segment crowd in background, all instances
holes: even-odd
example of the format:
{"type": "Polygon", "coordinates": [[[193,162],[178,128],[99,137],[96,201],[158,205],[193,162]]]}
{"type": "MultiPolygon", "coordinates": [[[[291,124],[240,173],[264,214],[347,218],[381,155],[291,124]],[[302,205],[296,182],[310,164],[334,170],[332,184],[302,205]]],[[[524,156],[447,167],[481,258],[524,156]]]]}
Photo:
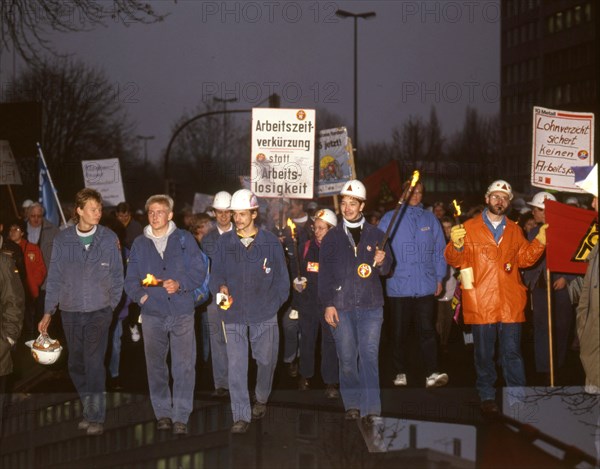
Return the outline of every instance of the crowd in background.
{"type": "MultiPolygon", "coordinates": [[[[383,206],[363,214],[367,194],[359,181],[354,181],[354,188],[346,186],[341,194],[342,206],[335,214],[333,199],[299,200],[281,198],[258,201],[248,190],[248,204],[222,191],[203,213],[195,213],[189,205],[176,212],[168,195],[151,197],[143,211],[124,202],[100,212],[99,219],[88,226],[96,234],[96,224],[109,228],[118,240],[119,258],[125,271],[125,288],[110,305],[111,321],[106,326],[108,388],[121,389],[119,377],[122,335],[130,334],[133,342],[144,340],[147,361],[163,362],[168,352],[191,364],[190,350],[213,367],[215,397],[231,397],[235,433],[245,433],[250,420],[264,417],[281,337],[283,363],[288,375],[298,380],[298,389],[304,391],[315,386],[315,353],[321,353],[321,374],[327,398],[343,400],[347,419],[379,417],[380,401],[368,392],[379,387],[378,354],[384,303],[393,349],[394,375],[381,379],[395,386],[406,386],[409,378],[407,346],[411,329],[415,331],[425,370],[425,387],[445,386],[451,377],[439,369],[438,357],[447,352],[452,328],[459,328],[466,348],[481,340],[483,333],[461,320],[460,268],[443,258],[444,249],[461,252],[465,237],[473,236],[473,221],[492,210],[497,191],[487,190],[486,204],[464,207],[459,217],[449,201],[428,201],[422,182],[413,187],[398,223],[383,206]],[[152,292],[147,301],[139,284],[141,259],[154,259],[156,248],[161,256],[148,264],[186,272],[193,270],[184,257],[201,250],[209,256],[215,274],[211,279],[212,298],[184,320],[166,324],[159,310],[173,308],[172,296],[186,288],[176,281],[161,297],[152,292]],[[252,297],[253,292],[241,293],[235,270],[245,269],[238,262],[233,268],[218,252],[230,243],[231,249],[267,246],[276,239],[283,254],[261,255],[265,262],[252,276],[275,273],[286,282],[274,285],[268,275],[243,286],[270,294],[278,292],[271,302],[278,306],[263,317],[264,309],[252,297]],[[248,339],[260,367],[255,400],[250,406],[246,381],[248,356],[238,340],[226,341],[238,334],[248,339]],[[240,332],[242,324],[229,313],[240,307],[264,327],[256,336],[250,331],[240,332]],[[335,249],[340,257],[347,242],[355,251],[348,250],[348,260],[326,261],[322,250],[335,249]],[[174,334],[181,338],[183,331],[195,331],[196,339],[189,337],[185,352],[171,344],[174,334]],[[176,230],[192,234],[160,247],[160,236],[170,236],[176,230]],[[218,292],[231,299],[231,311],[225,312],[215,300],[218,292]],[[360,296],[363,287],[372,304],[351,304],[347,298],[360,296]],[[347,324],[345,311],[360,311],[366,319],[347,324]],[[155,302],[156,314],[140,314],[146,301],[155,302]],[[341,301],[335,289],[354,289],[341,301]],[[392,225],[388,244],[382,246],[383,233],[392,225]],[[351,265],[354,270],[338,281],[336,276],[351,265]],[[236,293],[225,287],[228,282],[238,283],[236,293]],[[406,252],[407,239],[417,251],[406,252]],[[128,268],[133,251],[135,269],[128,268]],[[247,220],[240,218],[245,211],[251,214],[247,220]],[[154,221],[164,215],[162,226],[154,221]]],[[[48,332],[43,315],[48,313],[47,290],[54,240],[69,228],[82,239],[86,239],[80,223],[90,200],[99,205],[102,199],[93,194],[82,202],[64,207],[70,219],[58,228],[45,219],[42,205],[25,200],[20,216],[12,220],[0,220],[0,250],[14,260],[24,294],[21,341],[35,339],[39,332],[48,332]]],[[[159,429],[185,434],[193,391],[189,368],[178,370],[179,360],[174,360],[170,371],[158,365],[148,367],[151,395],[159,429]],[[169,372],[184,385],[167,393],[169,372]]],[[[527,288],[529,300],[524,314],[534,333],[536,384],[549,385],[547,306],[543,242],[520,274],[527,288]]],[[[554,273],[551,281],[555,306],[556,365],[559,379],[568,349],[579,347],[575,326],[576,301],[569,294],[569,284],[577,279],[574,275],[554,273]]],[[[544,199],[556,200],[556,196],[542,191],[529,201],[511,196],[504,199],[506,218],[531,245],[544,237],[544,199]]],[[[91,435],[101,433],[103,417],[83,413],[89,419],[79,427],[91,435]]],[[[560,196],[562,202],[585,209],[589,197],[560,196]]],[[[75,340],[67,338],[70,354],[75,353],[75,340]]],[[[487,392],[481,402],[494,401],[494,394],[487,392]]],[[[478,387],[485,372],[478,369],[478,387]]],[[[511,361],[502,362],[510,373],[511,361]]],[[[9,366],[0,371],[4,377],[10,370],[9,366]]],[[[72,378],[74,364],[68,362],[72,378]]]]}

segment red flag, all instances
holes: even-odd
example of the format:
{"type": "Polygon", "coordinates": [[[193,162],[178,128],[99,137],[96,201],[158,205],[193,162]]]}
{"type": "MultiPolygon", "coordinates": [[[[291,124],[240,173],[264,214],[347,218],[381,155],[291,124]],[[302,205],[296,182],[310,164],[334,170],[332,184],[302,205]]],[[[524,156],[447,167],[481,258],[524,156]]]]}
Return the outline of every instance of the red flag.
{"type": "Polygon", "coordinates": [[[395,206],[402,192],[402,182],[400,178],[400,171],[396,160],[392,160],[387,164],[362,180],[367,190],[367,204],[370,209],[375,209],[382,205],[385,209],[389,209],[395,206]]]}
{"type": "Polygon", "coordinates": [[[588,265],[587,260],[589,253],[598,241],[597,211],[586,210],[546,199],[545,204],[545,219],[549,226],[547,233],[546,260],[547,268],[551,271],[568,273],[585,274],[588,265]]]}

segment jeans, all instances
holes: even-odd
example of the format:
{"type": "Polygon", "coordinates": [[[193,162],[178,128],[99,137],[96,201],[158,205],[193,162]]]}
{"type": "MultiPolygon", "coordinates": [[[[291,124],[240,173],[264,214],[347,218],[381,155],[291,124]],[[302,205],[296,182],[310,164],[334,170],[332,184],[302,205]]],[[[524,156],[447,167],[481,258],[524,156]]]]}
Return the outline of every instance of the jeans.
{"type": "Polygon", "coordinates": [[[279,339],[279,331],[276,314],[269,321],[249,325],[232,323],[226,324],[229,386],[232,413],[234,422],[241,420],[251,422],[251,408],[248,387],[248,342],[250,342],[253,357],[257,363],[257,374],[255,394],[257,402],[267,403],[271,391],[274,372],[277,362],[279,339]]]}
{"type": "Polygon", "coordinates": [[[107,348],[109,333],[109,328],[112,321],[112,310],[110,306],[100,310],[89,312],[61,312],[62,323],[68,348],[68,366],[69,374],[83,404],[83,418],[89,422],[103,423],[105,419],[106,409],[105,386],[106,372],[104,364],[104,360],[107,348]]]}
{"type": "Polygon", "coordinates": [[[495,399],[495,383],[497,377],[494,358],[496,340],[499,339],[499,356],[505,382],[508,387],[523,387],[526,383],[524,367],[521,351],[521,323],[496,323],[494,324],[472,325],[474,344],[474,360],[477,377],[476,382],[477,391],[482,401],[495,399]]]}
{"type": "Polygon", "coordinates": [[[195,383],[196,343],[193,315],[176,315],[168,314],[161,317],[143,314],[144,346],[150,395],[153,408],[156,418],[170,418],[176,422],[187,423],[193,408],[194,389],[195,383]],[[169,369],[167,363],[167,355],[170,350],[171,356],[171,373],[173,380],[173,386],[172,393],[169,385],[169,369]]]}
{"type": "Polygon", "coordinates": [[[324,312],[322,308],[317,308],[313,311],[307,310],[301,310],[299,314],[300,344],[300,356],[299,365],[300,373],[305,379],[314,376],[315,354],[317,341],[319,330],[321,331],[321,375],[325,384],[337,384],[339,379],[339,372],[338,359],[334,341],[330,327],[325,321],[324,316],[324,312]]]}
{"type": "Polygon", "coordinates": [[[339,360],[340,372],[340,391],[346,410],[359,408],[361,416],[372,415],[380,415],[381,407],[379,381],[378,356],[381,330],[383,319],[383,308],[367,310],[338,311],[339,322],[336,328],[331,327],[339,360]]]}
{"type": "Polygon", "coordinates": [[[119,376],[120,362],[121,345],[121,341],[123,329],[123,323],[124,319],[117,318],[114,329],[112,333],[112,343],[110,359],[109,364],[109,371],[111,378],[115,378],[119,376]]]}
{"type": "Polygon", "coordinates": [[[390,325],[393,342],[393,363],[397,373],[407,373],[409,358],[409,341],[410,324],[414,320],[416,334],[418,338],[427,376],[438,371],[437,354],[437,342],[435,326],[437,309],[436,308],[436,301],[433,294],[421,297],[390,297],[391,310],[390,319],[390,325]]]}
{"type": "Polygon", "coordinates": [[[207,307],[207,314],[210,343],[212,366],[214,385],[215,388],[229,388],[228,377],[228,366],[227,351],[224,334],[222,319],[217,306],[213,299],[207,307]]]}

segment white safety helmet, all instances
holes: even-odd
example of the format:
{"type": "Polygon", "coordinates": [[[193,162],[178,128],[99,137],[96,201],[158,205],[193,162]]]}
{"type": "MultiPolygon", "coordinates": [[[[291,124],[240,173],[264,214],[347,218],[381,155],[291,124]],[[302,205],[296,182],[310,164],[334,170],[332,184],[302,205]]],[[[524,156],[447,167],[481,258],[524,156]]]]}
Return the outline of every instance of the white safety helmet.
{"type": "Polygon", "coordinates": [[[253,210],[259,208],[259,204],[256,195],[247,189],[240,189],[233,194],[231,198],[231,202],[229,208],[231,210],[253,210]]]}
{"type": "Polygon", "coordinates": [[[326,209],[321,209],[316,212],[315,215],[315,219],[320,219],[324,221],[333,227],[337,227],[337,217],[333,211],[325,208],[326,209]]]}
{"type": "Polygon", "coordinates": [[[63,349],[58,340],[49,338],[49,336],[40,335],[35,341],[31,340],[26,342],[26,345],[30,347],[32,355],[35,361],[43,365],[49,365],[55,363],[59,358],[63,349]]]}
{"type": "Polygon", "coordinates": [[[212,205],[212,209],[223,210],[228,210],[230,206],[232,195],[225,191],[219,191],[214,197],[212,205]]]}
{"type": "Polygon", "coordinates": [[[510,200],[514,199],[513,198],[512,188],[510,184],[504,180],[496,180],[490,184],[485,195],[487,197],[493,192],[502,192],[508,195],[510,200]]]}
{"type": "Polygon", "coordinates": [[[358,199],[362,201],[366,201],[366,189],[363,183],[358,180],[350,180],[344,184],[340,193],[341,196],[350,196],[358,199]]]}
{"type": "Polygon", "coordinates": [[[534,196],[530,202],[527,204],[540,209],[545,209],[544,201],[547,200],[556,201],[556,200],[555,196],[547,192],[543,191],[534,195],[534,196]]]}
{"type": "Polygon", "coordinates": [[[569,197],[567,197],[565,201],[565,204],[570,205],[577,207],[579,207],[580,206],[579,201],[577,198],[578,197],[571,196],[569,197]]]}
{"type": "Polygon", "coordinates": [[[29,208],[34,202],[30,199],[26,199],[22,204],[22,208],[25,209],[29,208]]]}

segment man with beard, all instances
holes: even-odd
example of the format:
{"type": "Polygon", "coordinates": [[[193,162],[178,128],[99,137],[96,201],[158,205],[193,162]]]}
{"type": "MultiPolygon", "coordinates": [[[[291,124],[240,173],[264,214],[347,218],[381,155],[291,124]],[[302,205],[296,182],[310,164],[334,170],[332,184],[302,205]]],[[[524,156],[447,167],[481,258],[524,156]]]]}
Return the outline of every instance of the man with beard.
{"type": "Polygon", "coordinates": [[[489,186],[485,196],[486,207],[482,214],[452,228],[451,239],[445,250],[445,256],[448,263],[461,271],[462,305],[465,324],[471,324],[474,338],[474,360],[477,377],[476,386],[481,402],[481,408],[484,414],[499,412],[495,400],[495,389],[496,373],[494,356],[496,341],[499,341],[498,353],[506,385],[512,387],[525,387],[525,375],[521,350],[521,325],[525,320],[524,310],[527,300],[527,292],[521,280],[519,270],[533,265],[545,251],[547,224],[541,227],[535,239],[530,243],[526,240],[520,227],[505,216],[513,197],[511,185],[503,180],[496,180],[489,186]]]}

